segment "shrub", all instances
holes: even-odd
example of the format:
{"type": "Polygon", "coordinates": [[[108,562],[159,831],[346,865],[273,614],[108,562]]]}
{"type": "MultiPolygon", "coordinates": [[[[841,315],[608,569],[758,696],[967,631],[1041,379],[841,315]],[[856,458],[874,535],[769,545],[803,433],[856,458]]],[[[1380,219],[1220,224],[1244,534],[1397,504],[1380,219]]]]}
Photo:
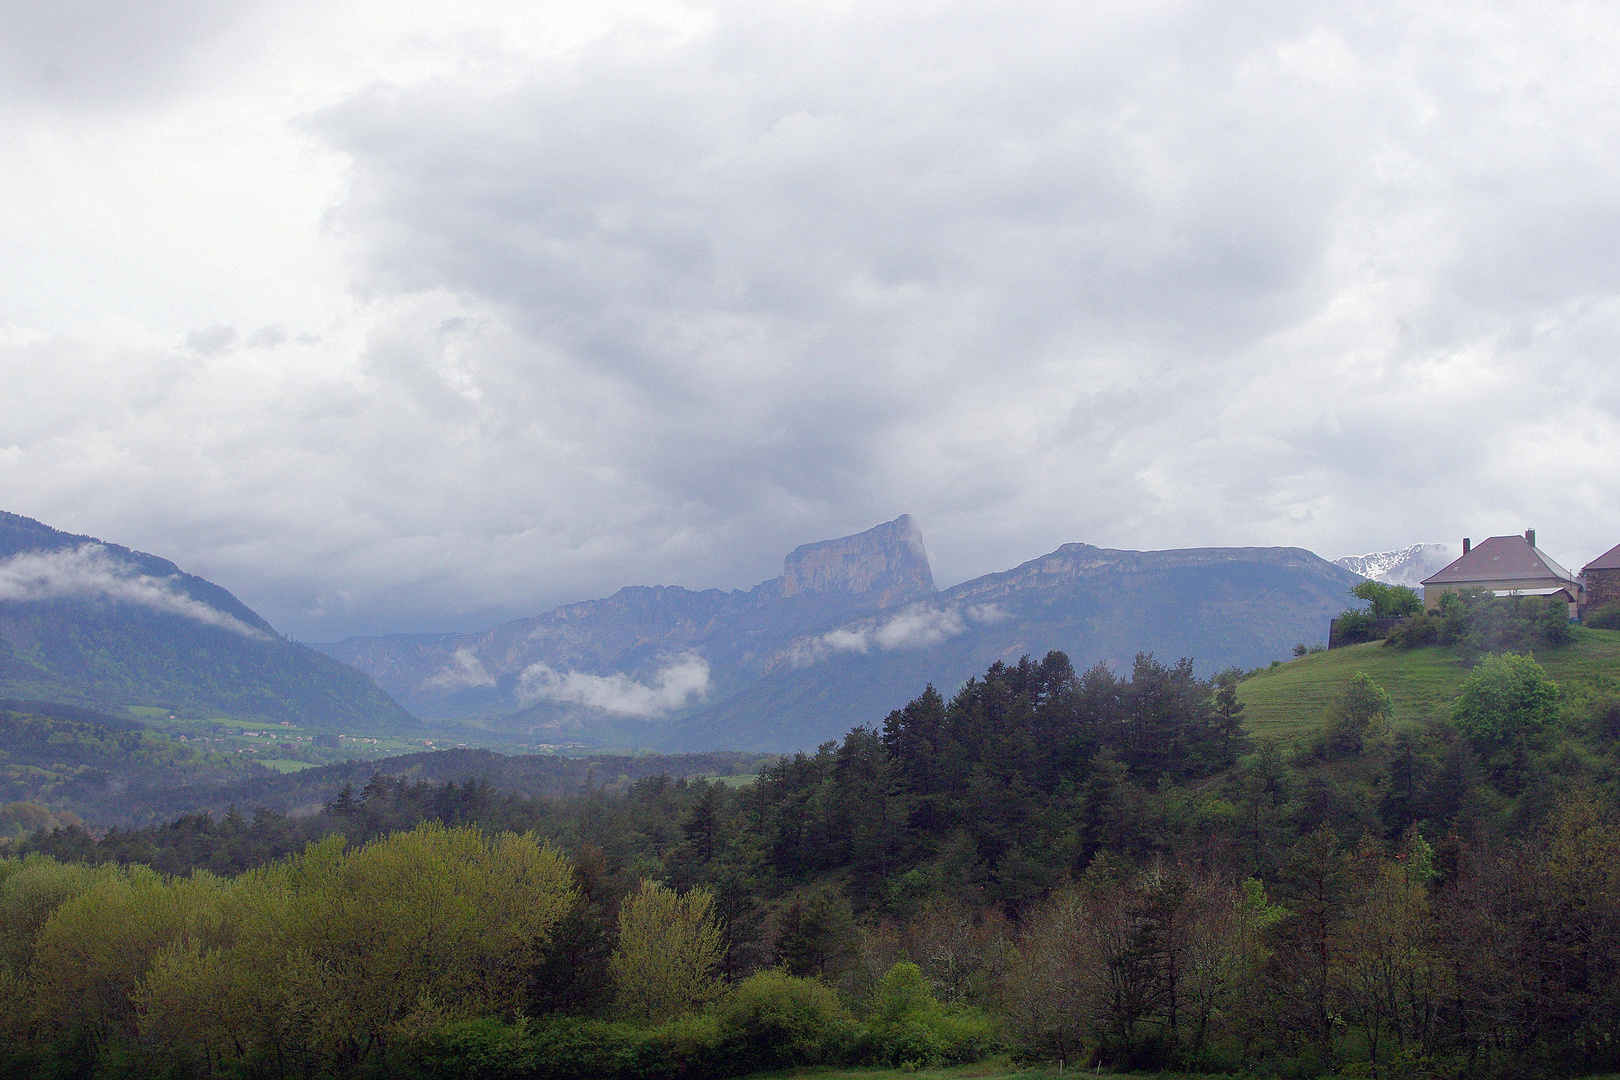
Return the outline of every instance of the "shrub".
{"type": "Polygon", "coordinates": [[[878,1062],[907,1072],[936,1067],[945,1062],[947,1048],[944,1040],[928,1025],[919,1020],[907,1020],[884,1025],[880,1035],[874,1030],[873,1040],[878,1062]]]}
{"type": "Polygon", "coordinates": [[[613,1080],[628,1074],[635,1055],[636,1028],[628,1024],[600,1021],[555,1018],[533,1026],[534,1057],[531,1075],[538,1080],[564,1080],[569,1077],[584,1080],[613,1080]]]}
{"type": "Polygon", "coordinates": [[[423,1080],[504,1080],[532,1075],[536,1065],[536,1047],[530,1025],[521,1019],[509,1025],[492,1016],[444,1025],[404,1052],[404,1060],[392,1063],[391,1074],[423,1080]]]}
{"type": "Polygon", "coordinates": [[[1550,597],[1526,596],[1497,597],[1487,590],[1474,588],[1443,594],[1435,611],[1413,616],[1392,630],[1385,639],[1388,647],[1415,648],[1433,645],[1452,646],[1471,656],[1492,652],[1561,646],[1570,640],[1567,603],[1550,597]]]}
{"type": "Polygon", "coordinates": [[[1565,713],[1590,735],[1606,743],[1620,740],[1620,693],[1600,691],[1579,696],[1565,713]]]}
{"type": "Polygon", "coordinates": [[[764,971],[743,980],[718,1004],[716,1015],[727,1058],[735,1061],[741,1071],[763,1071],[836,1062],[846,1056],[855,1036],[855,1022],[832,989],[819,981],[794,977],[779,971],[764,971]]]}
{"type": "Polygon", "coordinates": [[[1346,609],[1334,619],[1334,633],[1338,641],[1346,645],[1375,640],[1377,619],[1369,610],[1346,609]]]}
{"type": "Polygon", "coordinates": [[[1444,594],[1437,609],[1444,623],[1441,643],[1452,645],[1472,654],[1562,645],[1570,639],[1567,603],[1550,598],[1529,596],[1496,597],[1486,590],[1474,588],[1444,594]]]}
{"type": "Polygon", "coordinates": [[[702,1078],[738,1075],[746,1070],[723,1051],[721,1027],[715,1016],[707,1014],[688,1014],[638,1032],[630,1046],[628,1075],[640,1080],[698,1080],[702,1078]]]}
{"type": "Polygon", "coordinates": [[[629,1023],[556,1017],[533,1021],[520,1017],[511,1023],[492,1017],[446,1023],[395,1053],[384,1074],[396,1080],[629,1080],[701,1080],[738,1075],[750,1069],[727,1052],[719,1020],[712,1014],[688,1014],[646,1029],[629,1023]]]}
{"type": "Polygon", "coordinates": [[[1620,604],[1614,604],[1590,610],[1583,615],[1582,624],[1590,628],[1614,630],[1620,630],[1620,604]]]}
{"type": "Polygon", "coordinates": [[[1444,621],[1437,614],[1427,612],[1409,618],[1393,628],[1385,637],[1385,647],[1409,649],[1426,647],[1441,644],[1444,621]]]}
{"type": "Polygon", "coordinates": [[[1531,656],[1504,653],[1486,657],[1465,682],[1452,708],[1452,719],[1458,730],[1485,751],[1515,744],[1537,733],[1555,718],[1558,688],[1531,656]]]}
{"type": "Polygon", "coordinates": [[[1326,760],[1334,760],[1360,753],[1367,735],[1380,725],[1387,723],[1393,710],[1390,695],[1363,672],[1358,671],[1345,682],[1329,706],[1327,722],[1317,744],[1316,753],[1326,760]]]}
{"type": "Polygon", "coordinates": [[[874,1062],[908,1070],[977,1061],[998,1048],[994,1028],[982,1012],[964,1007],[947,1007],[938,1002],[921,970],[909,961],[895,964],[880,982],[874,996],[874,1011],[868,1027],[868,1058],[874,1062]]]}

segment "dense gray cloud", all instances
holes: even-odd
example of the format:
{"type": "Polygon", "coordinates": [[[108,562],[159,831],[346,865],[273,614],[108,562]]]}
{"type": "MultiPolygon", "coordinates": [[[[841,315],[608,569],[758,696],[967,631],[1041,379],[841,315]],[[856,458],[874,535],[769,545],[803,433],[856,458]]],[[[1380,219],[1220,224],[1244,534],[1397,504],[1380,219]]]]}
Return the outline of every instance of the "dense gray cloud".
{"type": "MultiPolygon", "coordinates": [[[[170,336],[42,328],[14,314],[0,384],[7,433],[0,470],[19,511],[157,551],[222,581],[295,636],[466,627],[642,581],[744,587],[775,573],[789,548],[911,512],[923,524],[942,584],[1008,566],[1074,540],[1123,547],[1293,543],[1334,555],[1537,527],[1549,552],[1575,566],[1620,540],[1620,483],[1609,468],[1620,432],[1617,124],[1616,17],[1606,5],[1481,4],[1469,19],[1418,5],[721,4],[622,12],[552,48],[448,30],[432,63],[289,98],[283,121],[312,155],[339,154],[347,167],[318,244],[347,259],[352,294],[324,317],[236,302],[170,336]]],[[[586,692],[554,672],[551,691],[586,692]]]]}
{"type": "Polygon", "coordinates": [[[0,97],[47,107],[75,110],[122,110],[149,105],[179,91],[196,72],[199,53],[260,6],[257,2],[202,0],[8,0],[0,9],[0,97]]]}

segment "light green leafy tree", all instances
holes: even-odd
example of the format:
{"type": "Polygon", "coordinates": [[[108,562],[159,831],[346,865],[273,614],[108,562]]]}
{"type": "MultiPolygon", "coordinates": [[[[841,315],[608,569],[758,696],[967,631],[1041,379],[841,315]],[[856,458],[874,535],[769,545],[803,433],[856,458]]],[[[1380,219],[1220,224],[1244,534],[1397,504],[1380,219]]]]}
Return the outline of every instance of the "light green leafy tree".
{"type": "Polygon", "coordinates": [[[1551,723],[1556,716],[1558,688],[1532,656],[1503,653],[1485,657],[1466,681],[1452,707],[1451,716],[1459,731],[1487,751],[1518,745],[1551,723]]]}
{"type": "Polygon", "coordinates": [[[104,879],[56,908],[38,934],[31,973],[34,1002],[42,1025],[69,1027],[81,1021],[100,1042],[129,1041],[136,1036],[140,981],[158,957],[176,946],[216,944],[222,922],[222,901],[231,883],[202,872],[170,883],[144,866],[135,866],[104,879]]]}
{"type": "Polygon", "coordinates": [[[625,899],[620,909],[618,946],[609,962],[619,1012],[629,1020],[658,1021],[717,997],[721,989],[717,973],[724,956],[723,936],[714,913],[714,897],[707,889],[697,888],[683,894],[651,881],[644,881],[638,891],[625,899]]]}
{"type": "Polygon", "coordinates": [[[434,822],[346,851],[343,836],[332,836],[282,864],[243,876],[225,905],[227,931],[219,948],[183,940],[154,959],[140,995],[142,1036],[150,1043],[171,1042],[219,1061],[261,1055],[295,1063],[309,1073],[344,1072],[385,1053],[391,1043],[447,1020],[515,1009],[554,927],[578,900],[571,869],[559,851],[531,835],[486,836],[474,828],[447,828],[434,822]]]}

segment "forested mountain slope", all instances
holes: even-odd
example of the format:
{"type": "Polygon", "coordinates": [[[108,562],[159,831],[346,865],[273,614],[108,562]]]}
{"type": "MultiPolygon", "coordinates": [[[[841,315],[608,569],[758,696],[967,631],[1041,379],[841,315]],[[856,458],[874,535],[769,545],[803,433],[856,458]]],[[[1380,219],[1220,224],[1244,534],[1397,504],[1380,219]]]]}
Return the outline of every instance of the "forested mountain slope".
{"type": "Polygon", "coordinates": [[[176,808],[189,809],[200,793],[220,785],[271,775],[264,767],[241,756],[211,753],[145,729],[141,724],[77,708],[44,702],[0,700],[0,804],[28,803],[52,810],[67,810],[94,824],[142,824],[175,816],[176,808]]]}
{"type": "Polygon", "coordinates": [[[223,715],[256,720],[285,720],[329,730],[391,730],[415,728],[417,722],[364,674],[303,645],[287,640],[225,589],[183,571],[167,560],[86,536],[65,533],[18,515],[0,512],[0,696],[71,703],[118,713],[131,704],[199,715],[223,715]]]}

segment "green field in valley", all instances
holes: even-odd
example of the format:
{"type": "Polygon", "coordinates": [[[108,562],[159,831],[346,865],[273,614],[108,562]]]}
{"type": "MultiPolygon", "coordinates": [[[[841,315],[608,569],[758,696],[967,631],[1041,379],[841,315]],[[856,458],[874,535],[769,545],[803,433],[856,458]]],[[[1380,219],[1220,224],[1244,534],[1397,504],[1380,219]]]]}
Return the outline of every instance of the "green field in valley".
{"type": "Polygon", "coordinates": [[[254,758],[257,763],[283,773],[290,773],[300,771],[304,769],[314,767],[314,763],[292,759],[270,759],[254,758]]]}
{"type": "MultiPolygon", "coordinates": [[[[1380,641],[1300,657],[1241,682],[1238,691],[1251,732],[1258,737],[1288,741],[1317,732],[1329,702],[1355,672],[1364,672],[1391,695],[1395,708],[1394,723],[1411,722],[1444,715],[1469,671],[1456,649],[1435,647],[1412,650],[1389,649],[1380,641]]],[[[1573,627],[1573,639],[1567,646],[1535,652],[1536,659],[1567,694],[1600,689],[1620,692],[1620,632],[1573,627]]]]}

